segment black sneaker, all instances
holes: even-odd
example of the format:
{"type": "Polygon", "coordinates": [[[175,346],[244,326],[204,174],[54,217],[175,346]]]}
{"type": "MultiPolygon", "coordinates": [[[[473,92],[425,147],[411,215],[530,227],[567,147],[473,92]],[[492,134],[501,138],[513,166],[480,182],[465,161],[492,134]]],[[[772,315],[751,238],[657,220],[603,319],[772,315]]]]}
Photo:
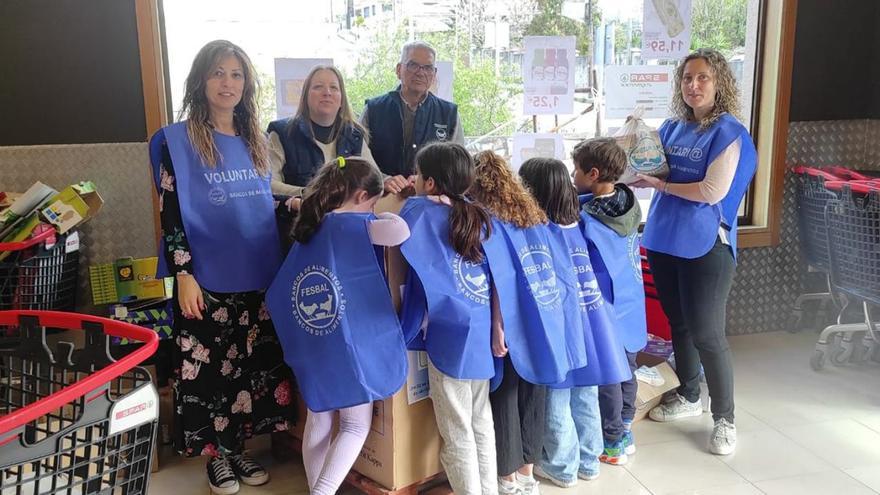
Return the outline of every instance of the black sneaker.
{"type": "Polygon", "coordinates": [[[228,456],[230,465],[236,476],[245,484],[251,486],[257,486],[265,484],[269,481],[269,473],[246,453],[228,456]]]}
{"type": "Polygon", "coordinates": [[[213,457],[207,464],[207,472],[209,483],[212,493],[219,495],[233,495],[239,492],[240,486],[235,474],[233,471],[229,461],[223,457],[213,457]]]}

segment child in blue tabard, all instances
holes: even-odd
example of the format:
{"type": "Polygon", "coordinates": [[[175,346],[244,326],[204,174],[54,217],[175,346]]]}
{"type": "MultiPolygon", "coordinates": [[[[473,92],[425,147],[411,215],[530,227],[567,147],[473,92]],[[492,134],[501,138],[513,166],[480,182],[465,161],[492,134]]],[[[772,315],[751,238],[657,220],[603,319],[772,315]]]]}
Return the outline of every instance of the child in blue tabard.
{"type": "Polygon", "coordinates": [[[359,454],[370,428],[373,402],[393,395],[404,383],[407,369],[405,345],[383,270],[383,246],[397,246],[409,236],[409,230],[401,218],[389,213],[373,215],[373,208],[382,191],[382,177],[377,167],[364,159],[341,157],[324,165],[310,184],[293,230],[294,245],[267,293],[267,301],[283,346],[285,359],[294,372],[308,410],[303,441],[303,457],[310,494],[332,494],[336,492],[359,454]],[[339,415],[339,431],[334,439],[331,435],[334,416],[339,415]]]}

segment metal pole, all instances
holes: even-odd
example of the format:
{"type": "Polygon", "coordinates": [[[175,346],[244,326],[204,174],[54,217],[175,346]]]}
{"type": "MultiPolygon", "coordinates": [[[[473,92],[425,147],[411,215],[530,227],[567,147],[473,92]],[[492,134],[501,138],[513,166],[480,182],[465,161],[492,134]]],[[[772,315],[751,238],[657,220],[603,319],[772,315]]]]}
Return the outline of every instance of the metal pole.
{"type": "Polygon", "coordinates": [[[593,69],[593,58],[592,54],[595,50],[594,45],[594,29],[592,23],[592,6],[593,0],[587,0],[585,12],[585,24],[588,32],[589,50],[585,55],[587,56],[588,84],[589,88],[594,88],[593,69]]]}

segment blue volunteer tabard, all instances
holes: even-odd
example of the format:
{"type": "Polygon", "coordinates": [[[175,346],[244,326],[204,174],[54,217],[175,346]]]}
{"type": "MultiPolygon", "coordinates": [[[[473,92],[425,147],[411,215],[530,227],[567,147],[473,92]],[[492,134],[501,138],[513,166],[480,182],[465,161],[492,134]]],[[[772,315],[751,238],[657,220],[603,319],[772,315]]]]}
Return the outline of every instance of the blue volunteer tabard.
{"type": "Polygon", "coordinates": [[[587,366],[572,371],[563,382],[551,386],[555,388],[562,388],[611,384],[629,380],[632,376],[620,337],[620,324],[613,309],[607,302],[602,292],[594,270],[594,259],[581,230],[576,224],[565,228],[551,223],[551,229],[564,240],[572,260],[578,283],[579,306],[583,320],[585,346],[588,362],[587,366]]]}
{"type": "Polygon", "coordinates": [[[368,223],[375,217],[368,213],[329,213],[324,219],[318,230],[307,244],[295,243],[267,293],[266,301],[284,351],[285,360],[295,373],[300,391],[309,409],[318,412],[349,407],[387,398],[399,390],[405,381],[407,369],[406,351],[402,333],[383,272],[381,250],[370,242],[368,223]]]}
{"type": "Polygon", "coordinates": [[[409,224],[411,235],[401,246],[401,251],[411,268],[403,304],[403,324],[407,336],[412,336],[411,349],[425,349],[436,369],[453,378],[483,380],[491,378],[495,374],[490,344],[491,328],[490,289],[491,283],[488,265],[485,261],[478,263],[467,261],[455,252],[450,242],[449,207],[431,201],[424,197],[408,198],[399,215],[409,224]],[[418,331],[422,324],[424,312],[417,309],[420,304],[423,309],[427,305],[428,324],[425,335],[418,331]]]}
{"type": "Polygon", "coordinates": [[[634,232],[627,236],[621,236],[582,210],[580,225],[587,240],[593,267],[604,297],[613,307],[618,321],[617,334],[628,352],[637,352],[644,348],[647,342],[647,330],[644,286],[639,248],[638,232],[634,232]]]}
{"type": "MultiPolygon", "coordinates": [[[[274,213],[274,204],[268,175],[264,176],[257,172],[251,159],[245,142],[239,137],[214,132],[213,136],[220,156],[216,167],[206,167],[188,139],[185,121],[159,130],[150,141],[150,153],[157,190],[161,191],[159,167],[162,143],[166,141],[173,164],[176,180],[175,184],[183,223],[192,254],[193,274],[200,285],[208,290],[225,293],[264,290],[274,277],[281,262],[280,246],[274,213]]],[[[168,274],[163,257],[160,253],[160,277],[168,274]]],[[[161,250],[165,249],[163,240],[161,250]]]]}
{"type": "MultiPolygon", "coordinates": [[[[514,368],[523,379],[534,384],[551,384],[563,381],[569,371],[588,365],[584,344],[583,322],[578,309],[578,286],[571,260],[562,239],[552,233],[546,224],[521,229],[495,219],[493,223],[493,235],[483,244],[499,296],[504,325],[505,338],[514,368]]],[[[500,384],[502,365],[498,359],[493,386],[500,384]]]]}
{"type": "Polygon", "coordinates": [[[732,253],[736,258],[738,209],[744,195],[755,173],[757,164],[756,151],[746,128],[730,114],[723,114],[714,125],[702,132],[698,131],[698,124],[676,120],[666,120],[659,130],[670,168],[670,174],[667,180],[671,183],[694,183],[704,179],[709,165],[731,144],[737,139],[741,140],[740,156],[733,181],[727,195],[718,203],[714,205],[692,201],[658,191],[654,194],[643,233],[642,244],[649,250],[689,259],[699,258],[709,252],[719,235],[718,231],[721,226],[727,231],[732,253]]]}

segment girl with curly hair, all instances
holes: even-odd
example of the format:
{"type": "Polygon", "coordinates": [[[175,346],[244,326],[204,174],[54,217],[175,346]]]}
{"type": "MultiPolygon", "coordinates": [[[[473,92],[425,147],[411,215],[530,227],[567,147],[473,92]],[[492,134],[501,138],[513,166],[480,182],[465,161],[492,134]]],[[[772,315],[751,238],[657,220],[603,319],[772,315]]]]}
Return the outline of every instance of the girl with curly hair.
{"type": "Polygon", "coordinates": [[[583,330],[577,299],[577,280],[565,243],[549,229],[547,215],[503,159],[490,150],[476,155],[476,179],[469,192],[470,197],[493,215],[493,235],[484,245],[501,303],[502,331],[493,335],[492,349],[496,359],[496,373],[490,398],[494,420],[499,479],[499,493],[538,493],[532,465],[541,458],[544,436],[546,385],[564,381],[569,372],[586,365],[583,330]]]}
{"type": "Polygon", "coordinates": [[[709,444],[709,451],[720,456],[734,453],[736,443],[736,430],[734,424],[734,392],[731,354],[725,335],[725,308],[735,272],[738,208],[755,173],[757,161],[756,151],[748,131],[738,120],[738,92],[733,74],[723,55],[713,49],[700,49],[687,56],[677,68],[672,106],[674,117],[665,121],[659,130],[671,175],[665,180],[644,176],[634,186],[656,188],[642,239],[663,308],[671,324],[677,374],[681,384],[676,393],[650,412],[651,419],[663,422],[701,415],[700,388],[700,364],[704,368],[710,396],[714,427],[709,444]]]}

